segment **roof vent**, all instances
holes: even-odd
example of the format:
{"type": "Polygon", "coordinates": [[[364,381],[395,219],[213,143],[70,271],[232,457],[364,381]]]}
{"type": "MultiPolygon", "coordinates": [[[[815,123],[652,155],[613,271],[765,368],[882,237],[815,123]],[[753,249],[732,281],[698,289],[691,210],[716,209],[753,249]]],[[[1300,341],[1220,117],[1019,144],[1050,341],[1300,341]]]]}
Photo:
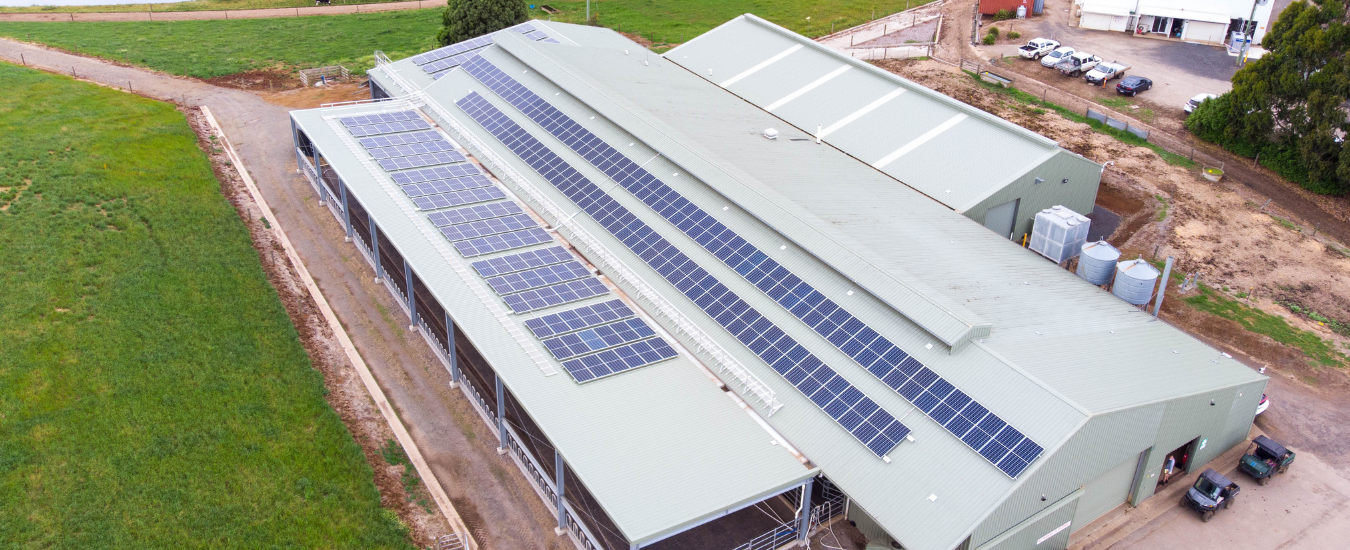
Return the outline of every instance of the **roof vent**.
{"type": "Polygon", "coordinates": [[[770,140],[777,140],[779,133],[775,128],[768,128],[763,131],[763,137],[770,140]]]}

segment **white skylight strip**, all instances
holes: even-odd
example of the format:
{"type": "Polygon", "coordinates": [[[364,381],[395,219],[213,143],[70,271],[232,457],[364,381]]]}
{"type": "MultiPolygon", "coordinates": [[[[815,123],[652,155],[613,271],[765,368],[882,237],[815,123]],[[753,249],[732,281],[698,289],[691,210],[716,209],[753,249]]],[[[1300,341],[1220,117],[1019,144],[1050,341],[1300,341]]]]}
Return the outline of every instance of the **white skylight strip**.
{"type": "Polygon", "coordinates": [[[775,109],[793,100],[851,69],[852,65],[843,65],[835,70],[797,90],[769,105],[764,109],[771,112],[775,109]]]}
{"type": "Polygon", "coordinates": [[[800,44],[792,46],[784,51],[744,71],[721,83],[720,86],[725,88],[786,57],[804,46],[800,44]]]}
{"type": "Polygon", "coordinates": [[[904,93],[907,90],[903,88],[898,88],[867,105],[850,114],[833,124],[823,129],[817,137],[822,138],[838,130],[844,126],[853,122],[870,112],[878,108],[893,99],[904,93]]]}
{"type": "Polygon", "coordinates": [[[951,118],[924,134],[906,144],[873,164],[875,168],[880,169],[904,155],[950,129],[968,117],[968,115],[963,113],[955,116],[951,118]]]}

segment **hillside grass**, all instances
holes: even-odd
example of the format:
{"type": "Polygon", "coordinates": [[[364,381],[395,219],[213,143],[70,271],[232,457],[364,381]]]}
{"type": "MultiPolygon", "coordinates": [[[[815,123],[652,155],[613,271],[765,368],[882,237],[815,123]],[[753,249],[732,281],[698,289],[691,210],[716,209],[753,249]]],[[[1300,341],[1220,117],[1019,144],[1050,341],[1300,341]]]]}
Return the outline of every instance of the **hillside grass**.
{"type": "Polygon", "coordinates": [[[338,64],[357,72],[374,66],[374,50],[382,50],[394,60],[436,48],[435,35],[441,23],[441,9],[426,9],[379,13],[264,19],[152,22],[0,23],[0,36],[40,43],[65,50],[185,76],[208,78],[262,69],[294,70],[338,64]]]}
{"type": "Polygon", "coordinates": [[[383,508],[364,454],[325,399],[322,375],[313,369],[297,333],[263,271],[247,231],[226,199],[184,116],[169,105],[85,83],[0,63],[0,80],[23,93],[0,94],[0,472],[0,548],[102,548],[411,548],[406,529],[392,512],[383,508]]]}
{"type": "MultiPolygon", "coordinates": [[[[0,7],[0,13],[11,12],[36,13],[67,13],[148,12],[205,11],[256,9],[299,7],[315,7],[315,0],[194,0],[181,2],[142,4],[95,5],[86,6],[48,5],[13,7],[0,7]]],[[[330,0],[332,5],[367,4],[409,1],[410,0],[330,0]]]]}

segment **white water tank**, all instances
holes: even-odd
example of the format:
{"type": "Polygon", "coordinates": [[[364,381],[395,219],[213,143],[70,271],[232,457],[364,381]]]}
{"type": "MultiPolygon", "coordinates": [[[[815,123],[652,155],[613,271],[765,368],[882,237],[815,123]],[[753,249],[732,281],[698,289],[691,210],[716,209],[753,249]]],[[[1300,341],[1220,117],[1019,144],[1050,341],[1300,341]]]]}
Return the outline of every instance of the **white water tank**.
{"type": "Polygon", "coordinates": [[[1120,251],[1103,240],[1095,242],[1082,244],[1077,271],[1077,275],[1094,285],[1101,286],[1109,283],[1116,269],[1116,265],[1121,255],[1120,251]]]}
{"type": "Polygon", "coordinates": [[[1026,9],[1025,4],[1017,7],[1016,14],[1017,19],[1026,19],[1026,9]]]}
{"type": "Polygon", "coordinates": [[[1078,255],[1086,239],[1090,224],[1090,219],[1062,206],[1058,205],[1036,213],[1029,247],[1035,251],[1057,263],[1061,263],[1078,255]]]}
{"type": "Polygon", "coordinates": [[[1115,278],[1112,289],[1112,293],[1123,300],[1134,305],[1145,305],[1151,300],[1155,286],[1160,274],[1158,270],[1142,259],[1122,261],[1117,264],[1115,278]]]}

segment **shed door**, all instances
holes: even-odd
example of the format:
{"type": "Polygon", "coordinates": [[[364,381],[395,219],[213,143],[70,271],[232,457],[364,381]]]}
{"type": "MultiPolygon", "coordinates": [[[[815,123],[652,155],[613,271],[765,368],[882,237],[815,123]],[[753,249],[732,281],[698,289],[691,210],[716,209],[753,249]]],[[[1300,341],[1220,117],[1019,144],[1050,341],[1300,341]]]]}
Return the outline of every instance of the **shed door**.
{"type": "Polygon", "coordinates": [[[984,226],[998,234],[1011,239],[1018,205],[1020,199],[1014,199],[986,210],[984,226]]]}
{"type": "Polygon", "coordinates": [[[1134,479],[1138,463],[1137,457],[1131,457],[1084,486],[1084,493],[1079,502],[1074,518],[1073,524],[1075,530],[1090,523],[1094,520],[1125,502],[1134,479]]]}
{"type": "Polygon", "coordinates": [[[1113,16],[1106,14],[1083,12],[1081,16],[1079,25],[1081,28],[1103,30],[1109,30],[1113,16]]]}

